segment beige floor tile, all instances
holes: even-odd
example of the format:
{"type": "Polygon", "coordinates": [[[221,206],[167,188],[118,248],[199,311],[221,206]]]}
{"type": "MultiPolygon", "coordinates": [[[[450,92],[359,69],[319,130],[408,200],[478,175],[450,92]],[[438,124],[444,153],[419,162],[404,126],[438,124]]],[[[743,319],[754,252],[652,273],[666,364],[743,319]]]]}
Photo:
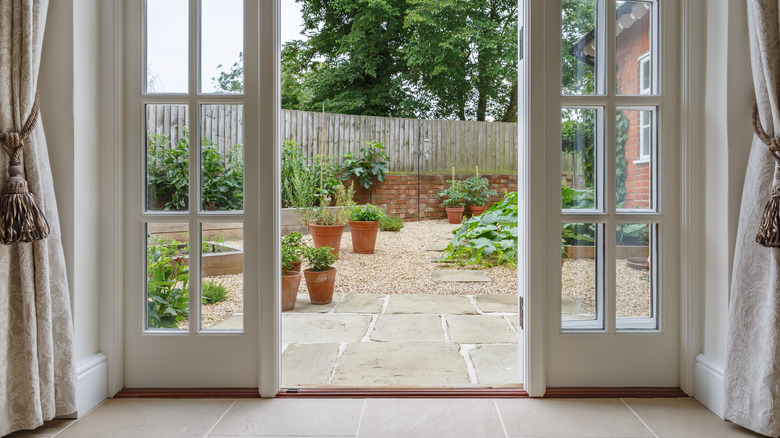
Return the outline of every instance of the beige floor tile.
{"type": "Polygon", "coordinates": [[[233,436],[237,437],[279,435],[289,436],[303,435],[355,436],[365,400],[349,399],[262,399],[260,400],[239,400],[218,423],[208,436],[233,436]]]}
{"type": "Polygon", "coordinates": [[[303,342],[331,343],[360,341],[366,332],[372,319],[370,315],[315,314],[314,314],[290,314],[282,316],[282,338],[284,343],[303,342]]]}
{"type": "Polygon", "coordinates": [[[370,340],[381,342],[445,342],[441,319],[438,315],[394,314],[389,315],[379,315],[374,330],[370,336],[370,340]]]}
{"type": "Polygon", "coordinates": [[[653,437],[652,432],[618,399],[600,399],[578,400],[554,399],[520,399],[510,400],[496,400],[508,437],[590,437],[609,438],[618,437],[622,438],[653,437]]]}
{"type": "Polygon", "coordinates": [[[107,401],[59,434],[56,438],[157,438],[161,437],[172,438],[204,437],[231,405],[234,400],[169,400],[147,399],[114,399],[107,401]]]}
{"type": "Polygon", "coordinates": [[[358,434],[358,438],[392,438],[401,437],[405,438],[426,437],[467,437],[471,438],[486,437],[505,437],[493,400],[489,399],[368,399],[358,434]]]}
{"type": "Polygon", "coordinates": [[[7,435],[6,438],[27,437],[32,437],[32,436],[41,438],[46,437],[50,437],[60,432],[76,421],[74,420],[52,420],[50,421],[46,421],[43,426],[40,427],[33,430],[23,430],[7,435]]]}
{"type": "Polygon", "coordinates": [[[324,343],[322,344],[290,344],[282,354],[282,386],[287,387],[320,385],[327,384],[338,357],[339,343],[324,343]]]}
{"type": "Polygon", "coordinates": [[[714,438],[747,437],[758,437],[762,436],[721,419],[694,399],[684,398],[680,399],[626,399],[625,401],[659,438],[676,438],[701,437],[714,438]]]}

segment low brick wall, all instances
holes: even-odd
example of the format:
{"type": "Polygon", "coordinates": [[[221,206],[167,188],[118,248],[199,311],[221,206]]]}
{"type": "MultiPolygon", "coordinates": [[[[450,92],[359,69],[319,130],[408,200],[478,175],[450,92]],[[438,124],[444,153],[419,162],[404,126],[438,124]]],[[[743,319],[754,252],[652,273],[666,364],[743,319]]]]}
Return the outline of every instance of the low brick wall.
{"type": "MultiPolygon", "coordinates": [[[[383,183],[374,183],[372,198],[372,203],[387,210],[390,215],[403,218],[408,221],[418,219],[418,206],[420,220],[446,218],[446,213],[437,194],[448,185],[451,175],[447,174],[420,174],[418,183],[418,175],[414,173],[394,173],[388,175],[383,183]]],[[[486,174],[480,176],[489,180],[490,188],[499,192],[490,202],[502,201],[504,190],[509,192],[517,191],[517,174],[486,174]]],[[[361,187],[354,180],[356,189],[355,201],[361,204],[369,202],[369,191],[361,187]]],[[[473,174],[456,174],[456,180],[464,180],[473,174]]]]}

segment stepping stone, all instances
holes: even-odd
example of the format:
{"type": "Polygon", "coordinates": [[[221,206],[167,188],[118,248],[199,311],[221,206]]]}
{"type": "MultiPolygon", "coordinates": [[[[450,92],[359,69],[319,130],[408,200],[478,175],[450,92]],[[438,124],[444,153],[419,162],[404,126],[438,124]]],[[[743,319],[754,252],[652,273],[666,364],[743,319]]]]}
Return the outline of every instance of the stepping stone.
{"type": "Polygon", "coordinates": [[[370,340],[381,342],[445,342],[441,319],[438,315],[417,315],[396,314],[392,315],[379,315],[374,330],[370,336],[370,340]]]}
{"type": "Polygon", "coordinates": [[[308,294],[299,294],[296,301],[295,308],[291,311],[285,313],[327,313],[335,308],[341,299],[342,294],[334,294],[331,303],[319,305],[312,304],[308,294]]]}
{"type": "Polygon", "coordinates": [[[572,320],[585,320],[594,319],[594,316],[586,313],[580,304],[570,297],[566,296],[561,296],[561,305],[562,319],[563,321],[572,320]]]}
{"type": "Polygon", "coordinates": [[[217,329],[222,330],[243,330],[243,312],[242,314],[234,315],[229,316],[228,318],[213,326],[209,330],[217,329]]]}
{"type": "Polygon", "coordinates": [[[482,345],[477,348],[470,351],[469,354],[474,365],[479,385],[482,386],[517,386],[521,384],[521,378],[519,373],[518,360],[518,349],[517,345],[482,345]]]}
{"type": "Polygon", "coordinates": [[[454,263],[453,261],[449,260],[445,261],[441,261],[441,254],[434,254],[430,256],[429,259],[432,263],[445,263],[450,264],[454,263]]]}
{"type": "Polygon", "coordinates": [[[451,235],[447,235],[439,236],[438,239],[440,240],[444,240],[448,242],[449,243],[454,236],[453,234],[449,234],[451,235]]]}
{"type": "Polygon", "coordinates": [[[485,272],[476,270],[437,270],[432,272],[433,280],[437,282],[491,282],[492,280],[485,272]]]}
{"type": "Polygon", "coordinates": [[[372,318],[371,316],[357,315],[347,315],[329,314],[325,315],[313,314],[285,314],[282,319],[282,333],[283,343],[301,342],[308,343],[319,343],[360,341],[366,332],[372,318]]]}
{"type": "Polygon", "coordinates": [[[338,304],[335,309],[335,313],[360,313],[369,314],[380,313],[384,304],[384,299],[385,295],[377,294],[347,294],[338,304]]]}
{"type": "Polygon", "coordinates": [[[425,251],[443,251],[447,247],[449,242],[447,241],[437,241],[435,242],[431,242],[426,244],[424,248],[425,251]]]}
{"type": "Polygon", "coordinates": [[[290,344],[284,351],[282,355],[282,386],[286,387],[327,384],[330,378],[331,372],[338,358],[339,343],[324,343],[322,344],[290,344]]]}
{"type": "Polygon", "coordinates": [[[471,315],[447,315],[446,320],[451,341],[455,343],[466,344],[513,344],[517,343],[517,335],[513,332],[505,319],[501,316],[471,315]]]}
{"type": "Polygon", "coordinates": [[[486,313],[518,313],[519,308],[518,303],[518,296],[513,294],[514,295],[475,295],[474,298],[479,308],[486,313]]]}
{"type": "Polygon", "coordinates": [[[458,350],[458,346],[450,343],[383,343],[361,342],[348,344],[344,353],[337,363],[334,380],[330,383],[334,385],[353,387],[378,386],[389,386],[394,385],[406,387],[414,386],[431,387],[469,386],[469,380],[464,361],[458,350]]]}
{"type": "Polygon", "coordinates": [[[476,315],[476,311],[469,301],[467,297],[463,296],[431,295],[392,295],[390,299],[388,307],[386,311],[387,314],[433,314],[476,315]]]}

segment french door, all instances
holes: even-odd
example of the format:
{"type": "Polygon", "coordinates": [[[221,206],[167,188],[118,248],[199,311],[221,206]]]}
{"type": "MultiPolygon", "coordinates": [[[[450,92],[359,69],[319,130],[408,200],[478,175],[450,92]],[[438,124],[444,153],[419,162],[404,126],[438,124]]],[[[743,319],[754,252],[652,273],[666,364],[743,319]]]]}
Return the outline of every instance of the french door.
{"type": "Polygon", "coordinates": [[[272,354],[261,358],[260,352],[278,349],[277,291],[278,287],[278,215],[273,208],[261,210],[258,205],[278,205],[278,194],[275,114],[278,76],[275,62],[260,63],[259,59],[278,59],[275,42],[277,2],[242,0],[129,0],[124,2],[125,126],[125,236],[124,365],[125,387],[260,387],[262,393],[275,393],[278,384],[272,376],[278,374],[278,358],[272,354]],[[267,315],[260,329],[261,303],[267,315]]]}
{"type": "Polygon", "coordinates": [[[531,395],[541,395],[548,387],[679,387],[679,374],[679,205],[678,73],[676,67],[678,54],[677,2],[658,0],[574,0],[526,1],[524,74],[528,75],[525,126],[521,125],[521,138],[528,146],[525,156],[528,183],[543,190],[531,190],[525,202],[529,232],[526,246],[529,268],[525,284],[528,357],[527,389],[531,395]]]}

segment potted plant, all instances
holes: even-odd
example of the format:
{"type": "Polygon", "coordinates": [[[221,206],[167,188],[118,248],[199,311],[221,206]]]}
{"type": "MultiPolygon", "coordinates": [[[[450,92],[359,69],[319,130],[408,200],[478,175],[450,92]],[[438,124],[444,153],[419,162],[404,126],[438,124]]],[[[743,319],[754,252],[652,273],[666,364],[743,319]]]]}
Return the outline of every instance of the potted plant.
{"type": "MultiPolygon", "coordinates": [[[[282,311],[289,311],[294,309],[301,280],[301,274],[300,270],[293,270],[293,265],[299,256],[295,247],[285,244],[283,239],[281,255],[282,255],[282,279],[281,283],[282,295],[282,311]]],[[[300,260],[298,260],[298,269],[300,269],[300,260]]]]}
{"type": "Polygon", "coordinates": [[[448,217],[449,224],[457,224],[461,223],[465,206],[467,202],[467,194],[463,187],[463,185],[460,181],[450,180],[451,185],[439,193],[438,196],[445,198],[441,204],[445,207],[448,217]]]}
{"type": "Polygon", "coordinates": [[[311,233],[314,247],[318,248],[326,246],[330,247],[334,256],[338,256],[340,248],[342,234],[349,217],[350,210],[354,203],[353,199],[354,193],[354,186],[350,185],[349,190],[342,185],[338,185],[336,190],[335,201],[335,205],[336,209],[329,209],[325,207],[330,203],[325,197],[318,207],[308,207],[296,210],[308,224],[309,229],[311,233]]]}
{"type": "Polygon", "coordinates": [[[304,270],[303,273],[306,279],[306,283],[310,298],[311,304],[326,304],[331,303],[335,286],[336,268],[332,266],[336,258],[329,246],[324,246],[319,248],[307,248],[306,252],[309,268],[304,270]]]}
{"type": "Polygon", "coordinates": [[[302,234],[298,232],[293,232],[281,238],[283,254],[286,249],[288,251],[291,263],[290,270],[300,272],[301,268],[302,260],[305,254],[306,244],[303,240],[302,234]]]}
{"type": "Polygon", "coordinates": [[[466,193],[466,197],[470,207],[471,215],[476,216],[480,215],[489,208],[488,203],[491,197],[497,195],[497,191],[490,189],[488,179],[479,177],[475,175],[468,178],[463,182],[463,188],[466,193]]]}
{"type": "Polygon", "coordinates": [[[374,253],[377,235],[379,230],[380,222],[385,213],[372,204],[366,204],[353,207],[350,212],[349,225],[352,238],[353,252],[360,254],[370,254],[374,253]]]}

